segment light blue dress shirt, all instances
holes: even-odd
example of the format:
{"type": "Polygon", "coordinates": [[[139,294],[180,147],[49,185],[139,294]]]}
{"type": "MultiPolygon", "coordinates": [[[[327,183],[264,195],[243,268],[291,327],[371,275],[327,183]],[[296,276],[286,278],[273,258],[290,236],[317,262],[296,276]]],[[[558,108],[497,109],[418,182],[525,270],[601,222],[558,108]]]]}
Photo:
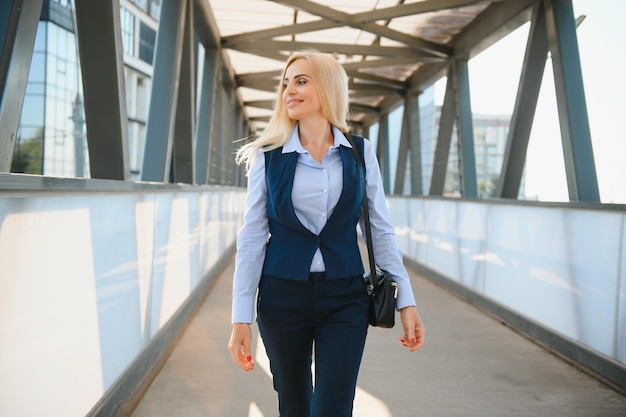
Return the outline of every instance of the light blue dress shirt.
{"type": "MultiPolygon", "coordinates": [[[[266,243],[269,236],[269,227],[266,211],[267,188],[265,178],[265,159],[262,151],[259,151],[249,170],[247,203],[243,225],[238,235],[233,288],[232,323],[249,323],[253,322],[255,298],[263,267],[266,243]]],[[[338,148],[342,145],[351,148],[350,144],[341,131],[333,126],[334,142],[319,164],[301,144],[296,126],[289,140],[283,147],[283,153],[298,152],[298,160],[295,172],[292,194],[292,201],[296,215],[305,227],[316,234],[320,233],[338,201],[343,185],[341,153],[338,148]]],[[[369,141],[365,139],[364,154],[366,170],[367,191],[374,252],[377,265],[388,272],[399,285],[397,304],[398,309],[416,304],[407,272],[402,262],[402,255],[395,240],[394,229],[388,219],[386,201],[378,161],[369,141]]],[[[310,269],[311,272],[325,271],[324,261],[319,248],[313,258],[310,269]]],[[[360,226],[363,237],[364,223],[360,218],[360,226]]]]}

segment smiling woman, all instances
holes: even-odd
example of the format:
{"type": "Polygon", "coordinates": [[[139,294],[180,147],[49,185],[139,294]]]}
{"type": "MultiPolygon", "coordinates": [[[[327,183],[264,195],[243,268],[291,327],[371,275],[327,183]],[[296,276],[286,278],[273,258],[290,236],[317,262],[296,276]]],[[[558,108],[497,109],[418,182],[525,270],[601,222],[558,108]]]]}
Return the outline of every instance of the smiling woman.
{"type": "Polygon", "coordinates": [[[390,274],[399,287],[396,305],[400,312],[404,333],[399,342],[410,351],[415,351],[424,344],[424,327],[418,315],[410,282],[395,240],[394,229],[388,219],[380,169],[372,146],[362,137],[352,136],[363,160],[355,161],[351,143],[348,139],[348,81],[346,72],[333,56],[309,50],[295,53],[288,59],[282,74],[275,110],[267,128],[257,140],[244,146],[238,153],[238,161],[246,163],[249,169],[247,208],[243,226],[238,235],[236,265],[233,284],[232,331],[228,346],[233,362],[245,371],[253,371],[258,360],[253,360],[251,349],[251,329],[256,297],[257,322],[270,365],[274,387],[278,394],[280,417],[352,417],[358,375],[368,329],[369,298],[365,289],[364,272],[356,231],[358,223],[364,236],[361,200],[367,195],[372,227],[372,242],[379,266],[390,274]],[[315,360],[314,380],[311,371],[314,356],[315,360]]]}

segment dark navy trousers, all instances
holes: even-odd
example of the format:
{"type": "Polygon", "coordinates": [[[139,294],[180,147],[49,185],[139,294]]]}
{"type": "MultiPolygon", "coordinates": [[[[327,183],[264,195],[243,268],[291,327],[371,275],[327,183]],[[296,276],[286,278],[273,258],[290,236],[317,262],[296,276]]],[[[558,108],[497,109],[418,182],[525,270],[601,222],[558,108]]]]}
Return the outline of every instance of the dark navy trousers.
{"type": "Polygon", "coordinates": [[[257,304],[257,323],[270,363],[274,386],[278,394],[279,417],[351,417],[357,379],[368,328],[368,301],[362,276],[330,280],[326,280],[322,272],[310,276],[308,281],[298,281],[263,275],[260,283],[257,304]],[[313,380],[311,369],[313,354],[315,359],[315,379],[313,380]]]}

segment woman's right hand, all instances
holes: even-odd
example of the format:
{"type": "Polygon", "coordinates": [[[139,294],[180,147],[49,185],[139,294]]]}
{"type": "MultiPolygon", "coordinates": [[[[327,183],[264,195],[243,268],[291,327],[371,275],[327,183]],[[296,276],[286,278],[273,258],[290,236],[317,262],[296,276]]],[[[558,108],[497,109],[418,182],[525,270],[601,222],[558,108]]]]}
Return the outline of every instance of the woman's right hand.
{"type": "Polygon", "coordinates": [[[251,355],[251,334],[250,325],[246,323],[234,323],[233,326],[229,343],[228,348],[234,363],[245,371],[250,371],[254,370],[254,362],[251,355]]]}

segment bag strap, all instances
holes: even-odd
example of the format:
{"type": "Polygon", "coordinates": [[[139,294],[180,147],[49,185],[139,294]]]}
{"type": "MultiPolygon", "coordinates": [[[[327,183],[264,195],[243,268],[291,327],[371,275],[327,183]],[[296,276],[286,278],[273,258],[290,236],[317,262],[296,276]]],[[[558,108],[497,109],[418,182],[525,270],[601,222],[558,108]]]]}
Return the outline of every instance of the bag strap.
{"type": "MultiPolygon", "coordinates": [[[[361,204],[363,212],[365,227],[366,239],[370,271],[371,283],[375,289],[379,283],[373,278],[376,277],[374,256],[371,233],[371,228],[368,204],[364,157],[361,156],[353,137],[349,134],[343,133],[352,146],[352,151],[358,164],[360,164],[362,168],[362,172],[361,179],[363,196],[361,204]]],[[[360,139],[364,140],[366,139],[362,138],[360,139]]]]}

